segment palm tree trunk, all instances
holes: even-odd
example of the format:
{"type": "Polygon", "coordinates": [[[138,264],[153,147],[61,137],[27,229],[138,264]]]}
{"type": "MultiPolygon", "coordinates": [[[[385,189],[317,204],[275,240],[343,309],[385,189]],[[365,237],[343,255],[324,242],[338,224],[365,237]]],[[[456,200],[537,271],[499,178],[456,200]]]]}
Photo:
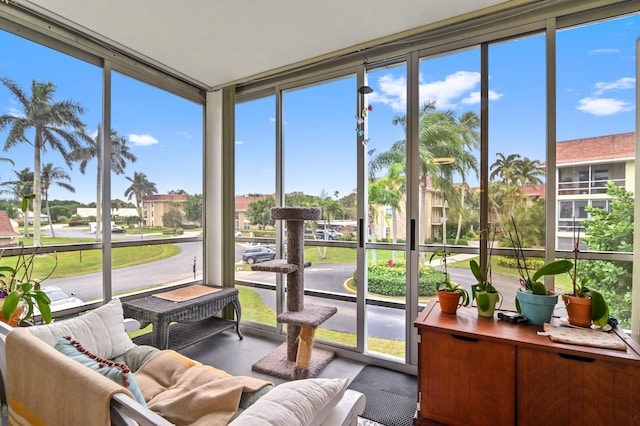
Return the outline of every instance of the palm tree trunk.
{"type": "Polygon", "coordinates": [[[102,154],[98,153],[97,158],[98,164],[97,168],[98,172],[97,177],[97,182],[96,189],[97,187],[96,198],[96,241],[101,241],[102,234],[102,230],[101,205],[101,198],[102,178],[101,173],[102,169],[101,162],[101,155],[102,154]]]}
{"type": "Polygon", "coordinates": [[[34,233],[33,246],[40,246],[41,234],[40,224],[41,206],[41,153],[40,149],[42,145],[42,139],[40,130],[36,128],[36,141],[34,149],[34,180],[33,191],[35,195],[33,202],[33,211],[34,215],[33,219],[34,233]]]}
{"type": "Polygon", "coordinates": [[[463,208],[464,210],[465,189],[464,185],[461,185],[461,198],[458,217],[457,231],[456,232],[455,243],[457,246],[460,236],[461,232],[462,220],[463,215],[462,214],[463,208]]]}
{"type": "MultiPolygon", "coordinates": [[[[392,207],[392,243],[397,243],[397,220],[396,209],[392,207]]],[[[396,258],[396,254],[397,256],[396,250],[392,250],[392,259],[395,264],[396,258]]]]}
{"type": "MultiPolygon", "coordinates": [[[[427,214],[426,197],[426,191],[427,193],[426,182],[420,184],[420,197],[419,201],[420,219],[418,222],[419,232],[418,247],[420,244],[424,244],[425,238],[427,214]]],[[[424,263],[424,253],[419,252],[420,263],[424,263]]],[[[420,249],[417,247],[418,251],[420,249]]]]}
{"type": "Polygon", "coordinates": [[[48,196],[48,191],[45,191],[45,206],[49,220],[49,222],[52,238],[55,238],[55,234],[52,222],[49,205],[48,196]]]}

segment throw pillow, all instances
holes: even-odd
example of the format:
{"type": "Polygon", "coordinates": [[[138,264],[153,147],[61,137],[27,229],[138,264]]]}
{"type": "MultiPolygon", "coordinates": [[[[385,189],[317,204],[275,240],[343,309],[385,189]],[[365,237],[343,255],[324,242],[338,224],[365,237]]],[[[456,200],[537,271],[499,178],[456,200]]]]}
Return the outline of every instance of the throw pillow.
{"type": "Polygon", "coordinates": [[[61,336],[70,336],[83,343],[83,346],[101,358],[112,359],[123,354],[136,346],[124,330],[122,304],[117,298],[81,316],[44,325],[40,325],[26,328],[33,334],[53,347],[61,336]]]}
{"type": "Polygon", "coordinates": [[[86,349],[76,340],[69,336],[64,336],[59,339],[55,346],[56,350],[69,357],[86,366],[128,389],[133,394],[135,398],[141,405],[146,406],[146,403],[141,391],[137,384],[133,375],[126,364],[112,361],[104,359],[92,353],[86,349]]]}
{"type": "Polygon", "coordinates": [[[293,426],[319,426],[327,418],[331,411],[341,399],[347,387],[348,380],[341,378],[330,379],[322,378],[313,378],[286,382],[275,387],[249,407],[228,425],[233,426],[242,426],[267,425],[278,426],[282,425],[293,426]]]}

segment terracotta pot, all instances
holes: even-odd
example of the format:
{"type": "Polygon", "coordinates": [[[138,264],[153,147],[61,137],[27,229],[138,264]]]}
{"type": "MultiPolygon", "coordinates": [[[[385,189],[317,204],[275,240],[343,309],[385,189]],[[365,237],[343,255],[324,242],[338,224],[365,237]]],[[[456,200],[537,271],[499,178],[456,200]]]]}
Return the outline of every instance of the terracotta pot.
{"type": "MultiPolygon", "coordinates": [[[[1,321],[6,323],[12,327],[16,327],[20,321],[20,317],[25,309],[25,305],[21,303],[16,307],[16,309],[9,320],[7,320],[2,316],[1,311],[0,314],[0,321],[1,321]]],[[[1,310],[4,303],[3,301],[0,305],[0,312],[1,310]]]]}
{"type": "Polygon", "coordinates": [[[449,314],[456,314],[457,309],[461,304],[462,294],[458,292],[452,292],[441,290],[437,292],[441,308],[442,313],[449,314]]]}
{"type": "Polygon", "coordinates": [[[563,295],[562,297],[567,310],[569,323],[576,326],[585,327],[590,327],[592,322],[591,318],[592,306],[592,301],[590,298],[586,298],[568,295],[563,295]]]}

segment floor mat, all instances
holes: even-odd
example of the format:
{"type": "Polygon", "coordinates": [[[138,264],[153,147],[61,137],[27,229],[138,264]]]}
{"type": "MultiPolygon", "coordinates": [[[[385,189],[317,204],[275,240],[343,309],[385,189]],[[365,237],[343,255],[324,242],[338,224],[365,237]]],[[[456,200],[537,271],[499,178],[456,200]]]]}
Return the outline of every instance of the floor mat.
{"type": "Polygon", "coordinates": [[[375,366],[365,366],[347,387],[360,392],[366,396],[366,405],[361,417],[372,420],[387,426],[411,426],[416,412],[417,388],[417,380],[414,376],[375,366]]]}

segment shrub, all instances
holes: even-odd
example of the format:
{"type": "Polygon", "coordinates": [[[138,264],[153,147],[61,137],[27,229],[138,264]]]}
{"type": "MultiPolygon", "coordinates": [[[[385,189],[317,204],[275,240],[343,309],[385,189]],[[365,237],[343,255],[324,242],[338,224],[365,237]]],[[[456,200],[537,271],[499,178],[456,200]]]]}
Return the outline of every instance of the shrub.
{"type": "MultiPolygon", "coordinates": [[[[529,270],[534,271],[542,267],[545,263],[543,259],[535,258],[526,258],[526,265],[529,270]]],[[[510,268],[517,269],[517,260],[512,257],[498,257],[498,264],[505,267],[510,268]]]]}
{"type": "MultiPolygon", "coordinates": [[[[372,293],[388,296],[406,296],[406,274],[404,262],[398,262],[388,261],[385,263],[368,266],[368,290],[372,293]]],[[[443,272],[436,270],[432,267],[424,265],[419,267],[419,275],[418,290],[420,296],[432,296],[436,294],[436,288],[439,283],[444,282],[445,276],[443,272]]],[[[353,279],[357,281],[357,271],[354,271],[353,279]]]]}

